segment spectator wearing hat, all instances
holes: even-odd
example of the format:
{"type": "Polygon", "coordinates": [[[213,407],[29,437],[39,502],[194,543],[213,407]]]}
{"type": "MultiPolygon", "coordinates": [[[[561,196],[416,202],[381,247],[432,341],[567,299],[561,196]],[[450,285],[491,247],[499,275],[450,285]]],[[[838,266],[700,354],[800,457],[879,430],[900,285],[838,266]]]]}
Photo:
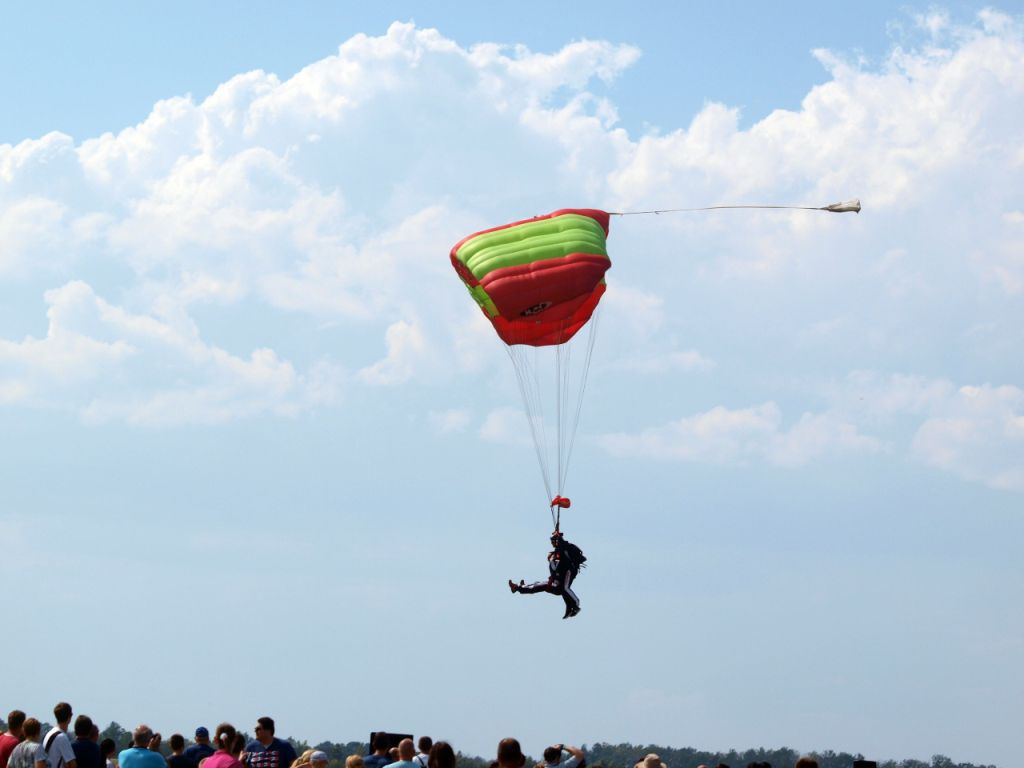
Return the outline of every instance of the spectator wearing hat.
{"type": "Polygon", "coordinates": [[[660,756],[654,753],[650,753],[639,761],[634,768],[667,768],[666,764],[661,760],[660,756]]]}
{"type": "Polygon", "coordinates": [[[191,762],[192,768],[198,768],[200,761],[212,755],[215,751],[214,747],[210,744],[209,730],[204,726],[200,726],[196,728],[194,735],[194,743],[186,748],[183,753],[186,758],[191,762]]]}
{"type": "Polygon", "coordinates": [[[265,716],[258,719],[255,729],[256,737],[247,743],[241,756],[241,761],[247,764],[252,768],[289,768],[297,758],[296,752],[290,743],[275,737],[275,724],[272,718],[265,716]]]}
{"type": "Polygon", "coordinates": [[[328,755],[324,752],[320,750],[315,750],[310,757],[310,763],[313,768],[326,768],[329,761],[328,755]]]}

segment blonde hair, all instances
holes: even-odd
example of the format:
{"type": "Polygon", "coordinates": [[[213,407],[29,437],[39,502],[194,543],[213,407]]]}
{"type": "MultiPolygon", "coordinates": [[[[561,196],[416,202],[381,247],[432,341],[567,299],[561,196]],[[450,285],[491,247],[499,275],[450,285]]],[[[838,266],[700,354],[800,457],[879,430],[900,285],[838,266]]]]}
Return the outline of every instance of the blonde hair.
{"type": "Polygon", "coordinates": [[[353,754],[347,757],[346,760],[346,768],[363,768],[364,764],[363,756],[353,754]]]}

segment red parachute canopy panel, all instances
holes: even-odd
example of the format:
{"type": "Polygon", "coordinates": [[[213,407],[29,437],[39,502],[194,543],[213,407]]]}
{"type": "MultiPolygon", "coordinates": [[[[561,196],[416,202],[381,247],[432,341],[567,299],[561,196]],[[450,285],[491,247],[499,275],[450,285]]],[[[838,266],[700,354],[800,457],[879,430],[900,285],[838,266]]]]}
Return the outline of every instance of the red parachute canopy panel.
{"type": "Polygon", "coordinates": [[[457,273],[505,343],[544,346],[566,343],[589,320],[605,290],[604,274],[611,265],[606,248],[610,214],[597,209],[560,209],[544,216],[514,222],[469,235],[452,248],[450,258],[457,273]]]}

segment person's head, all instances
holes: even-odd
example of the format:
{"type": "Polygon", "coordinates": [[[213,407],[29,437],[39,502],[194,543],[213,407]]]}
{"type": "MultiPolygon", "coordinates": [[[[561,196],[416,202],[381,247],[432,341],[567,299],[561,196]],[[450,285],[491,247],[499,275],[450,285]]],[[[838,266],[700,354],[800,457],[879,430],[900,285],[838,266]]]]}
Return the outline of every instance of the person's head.
{"type": "Polygon", "coordinates": [[[544,762],[548,764],[556,764],[560,762],[562,752],[560,748],[556,746],[548,746],[543,753],[544,762]]]}
{"type": "Polygon", "coordinates": [[[245,736],[239,732],[234,736],[228,749],[229,753],[237,759],[244,750],[246,743],[245,736]]]}
{"type": "Polygon", "coordinates": [[[105,760],[115,753],[116,749],[116,742],[110,738],[104,738],[99,745],[101,756],[105,760]]]}
{"type": "Polygon", "coordinates": [[[563,541],[562,533],[557,530],[552,533],[550,538],[550,542],[553,547],[558,547],[563,541]]]}
{"type": "Polygon", "coordinates": [[[209,744],[209,730],[204,726],[200,726],[195,729],[194,738],[195,743],[200,744],[209,744]]]}
{"type": "Polygon", "coordinates": [[[316,768],[326,768],[328,761],[328,757],[326,753],[320,750],[315,750],[310,757],[310,764],[316,768]]]}
{"type": "Polygon", "coordinates": [[[26,741],[37,741],[41,731],[41,725],[40,721],[33,717],[30,717],[25,719],[21,728],[22,735],[26,741]]]}
{"type": "Polygon", "coordinates": [[[226,722],[218,725],[215,732],[215,744],[218,750],[230,752],[232,746],[237,733],[234,726],[226,722]]]}
{"type": "Polygon", "coordinates": [[[154,735],[153,731],[148,725],[140,724],[133,732],[132,742],[134,746],[142,748],[147,748],[153,739],[154,735]]]}
{"type": "Polygon", "coordinates": [[[376,754],[383,755],[387,753],[389,741],[387,732],[380,731],[375,733],[373,741],[373,749],[376,754]]]}
{"type": "Polygon", "coordinates": [[[94,722],[93,724],[88,737],[91,742],[98,743],[99,741],[100,732],[97,725],[94,722]]]}
{"type": "Polygon", "coordinates": [[[399,760],[399,755],[398,746],[389,748],[387,753],[389,758],[394,762],[399,760]]]}
{"type": "Polygon", "coordinates": [[[522,752],[520,744],[515,738],[508,737],[501,740],[498,745],[497,750],[497,764],[503,768],[521,768],[525,763],[525,757],[522,752]]]}
{"type": "Polygon", "coordinates": [[[405,738],[400,741],[397,748],[398,750],[399,759],[405,761],[411,761],[416,754],[415,745],[411,738],[405,738]]]}
{"type": "Polygon", "coordinates": [[[22,735],[22,729],[26,719],[25,713],[20,710],[12,710],[7,717],[7,725],[8,731],[12,736],[19,737],[22,735]]]}
{"type": "Polygon", "coordinates": [[[292,762],[292,768],[299,768],[302,766],[307,766],[311,763],[311,758],[315,750],[311,748],[307,749],[292,762]]]}
{"type": "Polygon", "coordinates": [[[429,751],[428,768],[456,768],[456,756],[454,751],[450,744],[444,741],[440,741],[432,745],[429,751]]]}
{"type": "Polygon", "coordinates": [[[74,726],[74,735],[79,738],[88,739],[91,735],[94,726],[93,722],[89,716],[82,714],[75,719],[74,726]]]}
{"type": "Polygon", "coordinates": [[[171,735],[169,742],[171,750],[176,754],[177,754],[183,751],[185,746],[185,740],[183,735],[179,733],[175,733],[171,735]]]}
{"type": "Polygon", "coordinates": [[[417,747],[420,753],[429,754],[433,744],[432,737],[424,735],[419,737],[417,744],[417,747]]]}
{"type": "Polygon", "coordinates": [[[142,724],[133,730],[131,736],[131,742],[136,746],[148,746],[153,739],[153,728],[144,724],[142,724]]]}
{"type": "Polygon", "coordinates": [[[263,745],[269,745],[274,738],[275,728],[274,720],[267,716],[258,718],[255,729],[256,737],[263,745]]]}
{"type": "Polygon", "coordinates": [[[818,760],[811,756],[802,756],[795,762],[795,768],[819,768],[818,760]]]}
{"type": "Polygon", "coordinates": [[[362,756],[356,754],[347,756],[345,763],[345,768],[364,768],[364,761],[362,756]]]}
{"type": "Polygon", "coordinates": [[[54,708],[53,712],[59,728],[60,726],[64,731],[70,722],[73,714],[71,705],[66,702],[59,702],[54,708]]]}

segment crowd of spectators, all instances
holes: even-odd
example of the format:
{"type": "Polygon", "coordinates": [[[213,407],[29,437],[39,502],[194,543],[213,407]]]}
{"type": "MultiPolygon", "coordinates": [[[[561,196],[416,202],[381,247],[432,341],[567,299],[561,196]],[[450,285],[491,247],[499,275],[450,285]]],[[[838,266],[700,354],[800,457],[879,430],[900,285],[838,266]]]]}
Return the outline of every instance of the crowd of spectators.
{"type": "MultiPolygon", "coordinates": [[[[78,715],[72,727],[73,710],[70,704],[62,701],[53,708],[56,724],[43,735],[41,721],[17,709],[7,716],[7,731],[0,735],[0,768],[328,768],[328,755],[321,750],[307,749],[299,756],[290,742],[276,737],[274,720],[269,717],[258,718],[254,738],[248,740],[229,723],[218,724],[211,743],[209,730],[203,725],[195,729],[193,744],[187,746],[184,736],[175,732],[169,739],[170,754],[165,756],[161,750],[162,735],[143,723],[133,730],[131,742],[119,751],[113,739],[100,739],[99,729],[88,715],[78,715]],[[70,727],[74,740],[67,734],[70,727]]],[[[369,756],[348,755],[344,768],[456,768],[457,756],[451,745],[446,741],[433,742],[429,736],[421,736],[415,744],[411,738],[401,738],[396,746],[388,733],[378,732],[374,736],[369,756]]],[[[558,743],[545,749],[542,760],[532,768],[586,768],[586,756],[580,748],[558,743]]],[[[527,760],[517,739],[507,738],[500,741],[491,768],[525,768],[527,760]]],[[[632,768],[669,768],[656,753],[638,759],[632,768]]],[[[806,756],[798,759],[794,768],[819,768],[814,757],[806,756]]],[[[746,768],[773,768],[768,762],[749,763],[746,768]]],[[[854,768],[876,768],[872,761],[858,761],[854,768]]],[[[730,768],[722,763],[712,767],[703,764],[697,768],[730,768]]]]}

